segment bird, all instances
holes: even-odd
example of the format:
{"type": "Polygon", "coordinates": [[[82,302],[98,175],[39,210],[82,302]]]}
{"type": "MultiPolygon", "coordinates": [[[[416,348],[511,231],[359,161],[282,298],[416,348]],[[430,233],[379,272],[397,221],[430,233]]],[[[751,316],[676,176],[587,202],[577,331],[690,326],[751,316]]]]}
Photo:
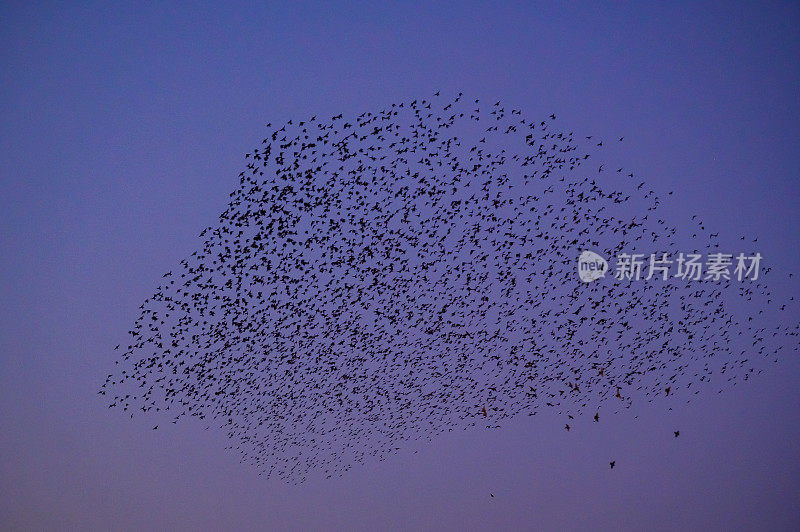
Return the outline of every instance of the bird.
{"type": "Polygon", "coordinates": [[[680,433],[679,429],[678,431],[674,431],[674,436],[676,439],[679,435],[680,433]]]}
{"type": "Polygon", "coordinates": [[[611,461],[609,462],[610,466],[610,469],[613,469],[615,466],[616,461],[615,463],[615,461],[611,461]]]}

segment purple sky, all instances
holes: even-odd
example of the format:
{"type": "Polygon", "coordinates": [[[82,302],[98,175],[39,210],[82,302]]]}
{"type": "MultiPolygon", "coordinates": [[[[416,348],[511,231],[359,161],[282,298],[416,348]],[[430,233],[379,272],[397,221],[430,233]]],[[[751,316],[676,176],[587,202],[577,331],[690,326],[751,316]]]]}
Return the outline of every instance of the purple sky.
{"type": "Polygon", "coordinates": [[[597,424],[580,418],[568,434],[558,416],[519,417],[498,430],[455,432],[379,463],[357,467],[341,478],[292,486],[260,477],[225,448],[225,434],[191,420],[153,432],[147,418],[128,419],[95,394],[113,363],[113,352],[165,271],[198,247],[198,232],[216,221],[245,164],[243,157],[266,133],[265,123],[313,115],[354,114],[441,91],[500,99],[534,117],[557,113],[561,125],[579,134],[626,138],[615,153],[660,191],[674,190],[680,201],[673,223],[699,214],[733,252],[740,234],[759,238],[758,249],[775,271],[797,272],[800,192],[800,8],[797,4],[557,5],[453,3],[422,7],[382,2],[331,6],[292,3],[292,8],[187,4],[168,7],[91,5],[3,3],[0,16],[0,374],[0,528],[157,529],[514,529],[800,529],[800,363],[793,348],[761,375],[722,394],[709,393],[688,405],[642,404],[597,424]]]}

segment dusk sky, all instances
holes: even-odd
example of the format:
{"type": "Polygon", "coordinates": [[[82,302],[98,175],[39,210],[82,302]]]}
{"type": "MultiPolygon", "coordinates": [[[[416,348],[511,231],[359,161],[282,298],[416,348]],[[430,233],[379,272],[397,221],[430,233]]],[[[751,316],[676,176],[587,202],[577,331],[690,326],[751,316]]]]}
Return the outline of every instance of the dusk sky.
{"type": "MultiPolygon", "coordinates": [[[[200,231],[217,223],[247,163],[244,157],[269,133],[266,124],[338,115],[353,116],[440,93],[504,102],[536,120],[557,114],[559,126],[580,136],[619,139],[611,153],[662,195],[673,191],[669,222],[687,230],[696,214],[727,252],[761,252],[774,293],[800,301],[800,213],[800,5],[796,3],[396,2],[332,3],[3,3],[0,7],[0,522],[2,530],[675,530],[799,530],[800,524],[800,365],[797,337],[786,339],[779,360],[758,360],[760,373],[732,387],[723,383],[686,401],[638,401],[595,424],[587,414],[575,419],[569,432],[556,412],[506,419],[499,429],[455,431],[405,447],[385,460],[360,463],[341,476],[293,485],[264,476],[229,449],[225,431],[192,418],[155,429],[148,416],[128,417],[97,394],[145,300],[180,261],[202,246],[200,231]]],[[[782,314],[784,325],[795,326],[800,316],[782,314]]]]}

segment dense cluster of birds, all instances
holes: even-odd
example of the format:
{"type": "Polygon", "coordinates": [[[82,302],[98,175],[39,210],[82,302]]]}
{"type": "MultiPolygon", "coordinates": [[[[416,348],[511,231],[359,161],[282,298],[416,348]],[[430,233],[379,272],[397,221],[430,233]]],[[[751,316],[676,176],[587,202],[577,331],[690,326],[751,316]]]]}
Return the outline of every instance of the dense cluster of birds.
{"type": "Polygon", "coordinates": [[[768,266],[757,281],[621,281],[609,277],[585,284],[577,277],[576,262],[581,250],[593,250],[608,258],[627,251],[662,252],[719,250],[719,237],[694,218],[688,233],[659,213],[665,200],[636,175],[603,159],[604,140],[559,130],[555,114],[536,121],[502,104],[436,94],[431,98],[392,104],[378,111],[322,120],[315,117],[274,126],[260,145],[245,157],[247,167],[217,224],[202,231],[203,245],[164,276],[163,282],[145,302],[112,372],[99,390],[110,406],[174,421],[192,415],[224,428],[243,460],[285,481],[302,482],[310,474],[339,475],[360,461],[385,459],[409,441],[468,427],[498,427],[504,419],[550,409],[569,418],[586,413],[599,422],[602,409],[613,413],[636,400],[689,400],[715,377],[718,387],[733,384],[760,371],[756,359],[776,359],[781,349],[795,349],[800,328],[774,319],[779,301],[766,286],[768,266]]]}

